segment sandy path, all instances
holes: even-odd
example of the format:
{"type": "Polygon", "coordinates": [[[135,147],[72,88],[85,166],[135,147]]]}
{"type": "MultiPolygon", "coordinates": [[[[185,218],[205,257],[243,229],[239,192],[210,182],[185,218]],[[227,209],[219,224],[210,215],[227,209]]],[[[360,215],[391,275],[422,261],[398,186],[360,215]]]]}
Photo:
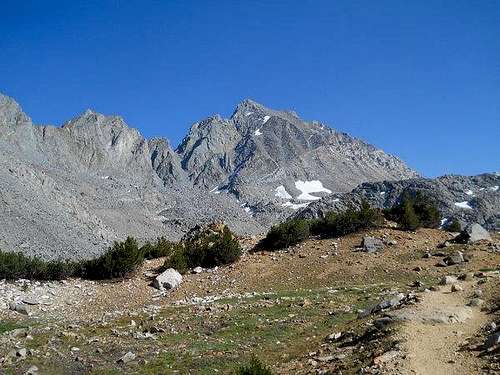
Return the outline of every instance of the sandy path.
{"type": "Polygon", "coordinates": [[[480,307],[472,307],[466,306],[474,287],[473,282],[464,282],[459,284],[465,290],[458,292],[450,292],[451,285],[442,286],[440,290],[422,294],[422,301],[413,307],[394,313],[395,317],[405,319],[399,337],[403,342],[402,349],[406,354],[406,358],[400,359],[394,368],[388,372],[394,374],[416,374],[420,375],[445,374],[480,374],[480,361],[471,351],[459,351],[464,341],[478,332],[487,321],[486,314],[480,311],[480,307]]]}

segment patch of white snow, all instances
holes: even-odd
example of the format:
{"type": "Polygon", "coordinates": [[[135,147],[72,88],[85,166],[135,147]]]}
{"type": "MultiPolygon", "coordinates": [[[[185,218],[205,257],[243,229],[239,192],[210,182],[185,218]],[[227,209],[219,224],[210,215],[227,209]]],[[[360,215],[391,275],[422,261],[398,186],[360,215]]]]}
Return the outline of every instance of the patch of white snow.
{"type": "Polygon", "coordinates": [[[474,192],[472,190],[468,190],[464,192],[466,193],[465,194],[470,196],[474,195],[474,192]]]}
{"type": "Polygon", "coordinates": [[[275,196],[284,199],[292,199],[292,196],[287,192],[285,187],[282,184],[275,189],[275,196]]]}
{"type": "Polygon", "coordinates": [[[460,208],[467,209],[472,209],[472,207],[470,206],[468,201],[464,201],[462,202],[455,202],[454,205],[460,208]]]}
{"type": "Polygon", "coordinates": [[[253,114],[253,112],[246,112],[245,115],[247,117],[253,114]]]}
{"type": "Polygon", "coordinates": [[[265,116],[264,116],[263,120],[263,124],[265,124],[270,118],[271,117],[267,115],[265,116]]]}
{"type": "Polygon", "coordinates": [[[499,186],[497,185],[489,188],[490,191],[495,192],[499,190],[499,186]]]}
{"type": "Polygon", "coordinates": [[[299,180],[295,182],[295,187],[302,192],[297,198],[299,200],[304,200],[309,201],[318,200],[322,198],[310,194],[315,193],[323,192],[328,194],[332,193],[330,190],[324,187],[321,181],[317,180],[307,181],[303,181],[299,180]]]}
{"type": "Polygon", "coordinates": [[[262,131],[261,133],[260,129],[256,129],[254,133],[255,136],[259,136],[262,135],[262,131]]]}

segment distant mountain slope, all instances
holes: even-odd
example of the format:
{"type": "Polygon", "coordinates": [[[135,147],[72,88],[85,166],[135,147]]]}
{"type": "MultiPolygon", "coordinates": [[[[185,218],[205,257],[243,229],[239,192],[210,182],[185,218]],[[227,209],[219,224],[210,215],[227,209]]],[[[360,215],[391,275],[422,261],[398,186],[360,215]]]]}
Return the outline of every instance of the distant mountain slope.
{"type": "Polygon", "coordinates": [[[351,192],[343,194],[333,194],[313,203],[296,214],[296,216],[310,218],[323,216],[328,211],[342,211],[351,206],[358,206],[362,200],[366,200],[373,206],[383,208],[389,208],[398,202],[405,191],[412,193],[420,191],[436,202],[443,216],[443,225],[455,218],[464,223],[476,222],[491,230],[500,231],[500,174],[495,173],[472,176],[463,176],[449,175],[434,179],[418,178],[399,181],[390,181],[370,183],[363,183],[351,192]]]}
{"type": "Polygon", "coordinates": [[[175,151],[165,139],[146,139],[135,129],[129,128],[120,116],[107,116],[88,110],[60,127],[36,126],[13,99],[0,94],[0,249],[17,250],[50,258],[72,258],[89,257],[99,253],[113,241],[131,235],[144,239],[162,236],[177,238],[187,229],[196,223],[217,219],[225,220],[237,233],[249,234],[262,232],[270,225],[322,196],[335,192],[346,192],[360,182],[413,177],[417,175],[401,161],[365,143],[316,123],[302,121],[292,112],[273,111],[249,100],[240,103],[229,120],[214,116],[193,125],[185,139],[175,151]]]}

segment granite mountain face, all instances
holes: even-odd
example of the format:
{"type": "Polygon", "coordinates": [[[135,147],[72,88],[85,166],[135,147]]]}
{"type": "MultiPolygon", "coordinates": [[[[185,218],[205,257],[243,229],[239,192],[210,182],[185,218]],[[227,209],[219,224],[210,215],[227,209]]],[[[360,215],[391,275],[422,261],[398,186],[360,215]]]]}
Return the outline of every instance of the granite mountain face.
{"type": "Polygon", "coordinates": [[[136,129],[130,128],[120,116],[107,116],[88,110],[60,127],[35,125],[12,98],[0,95],[0,200],[2,207],[0,215],[0,249],[17,250],[47,258],[75,258],[90,257],[100,253],[110,243],[130,235],[149,240],[158,236],[178,238],[192,225],[222,218],[239,234],[253,234],[262,232],[273,223],[288,216],[323,196],[349,191],[362,182],[405,179],[417,176],[402,161],[346,134],[335,131],[320,123],[303,121],[293,112],[270,110],[250,100],[241,102],[228,120],[216,115],[194,124],[181,144],[174,150],[166,139],[145,139],[136,129]]]}

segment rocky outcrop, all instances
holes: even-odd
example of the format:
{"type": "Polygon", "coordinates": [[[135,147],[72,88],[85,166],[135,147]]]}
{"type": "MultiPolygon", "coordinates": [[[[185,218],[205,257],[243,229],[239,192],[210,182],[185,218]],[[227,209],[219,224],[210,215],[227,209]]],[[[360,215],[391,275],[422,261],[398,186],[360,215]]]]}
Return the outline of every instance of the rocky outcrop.
{"type": "Polygon", "coordinates": [[[433,179],[417,178],[398,181],[387,181],[361,184],[349,193],[331,194],[299,211],[295,216],[308,218],[321,217],[327,212],[331,211],[338,212],[343,211],[352,206],[359,207],[363,199],[373,206],[381,208],[390,208],[399,202],[404,192],[408,192],[412,195],[421,192],[435,202],[442,215],[442,224],[444,228],[455,219],[463,223],[477,223],[490,230],[500,230],[500,173],[489,173],[475,176],[444,176],[433,179]]]}
{"type": "Polygon", "coordinates": [[[483,240],[487,240],[487,241],[491,240],[491,237],[487,230],[486,230],[480,225],[476,223],[473,223],[466,226],[462,232],[454,239],[455,242],[462,243],[472,243],[483,240]]]}

